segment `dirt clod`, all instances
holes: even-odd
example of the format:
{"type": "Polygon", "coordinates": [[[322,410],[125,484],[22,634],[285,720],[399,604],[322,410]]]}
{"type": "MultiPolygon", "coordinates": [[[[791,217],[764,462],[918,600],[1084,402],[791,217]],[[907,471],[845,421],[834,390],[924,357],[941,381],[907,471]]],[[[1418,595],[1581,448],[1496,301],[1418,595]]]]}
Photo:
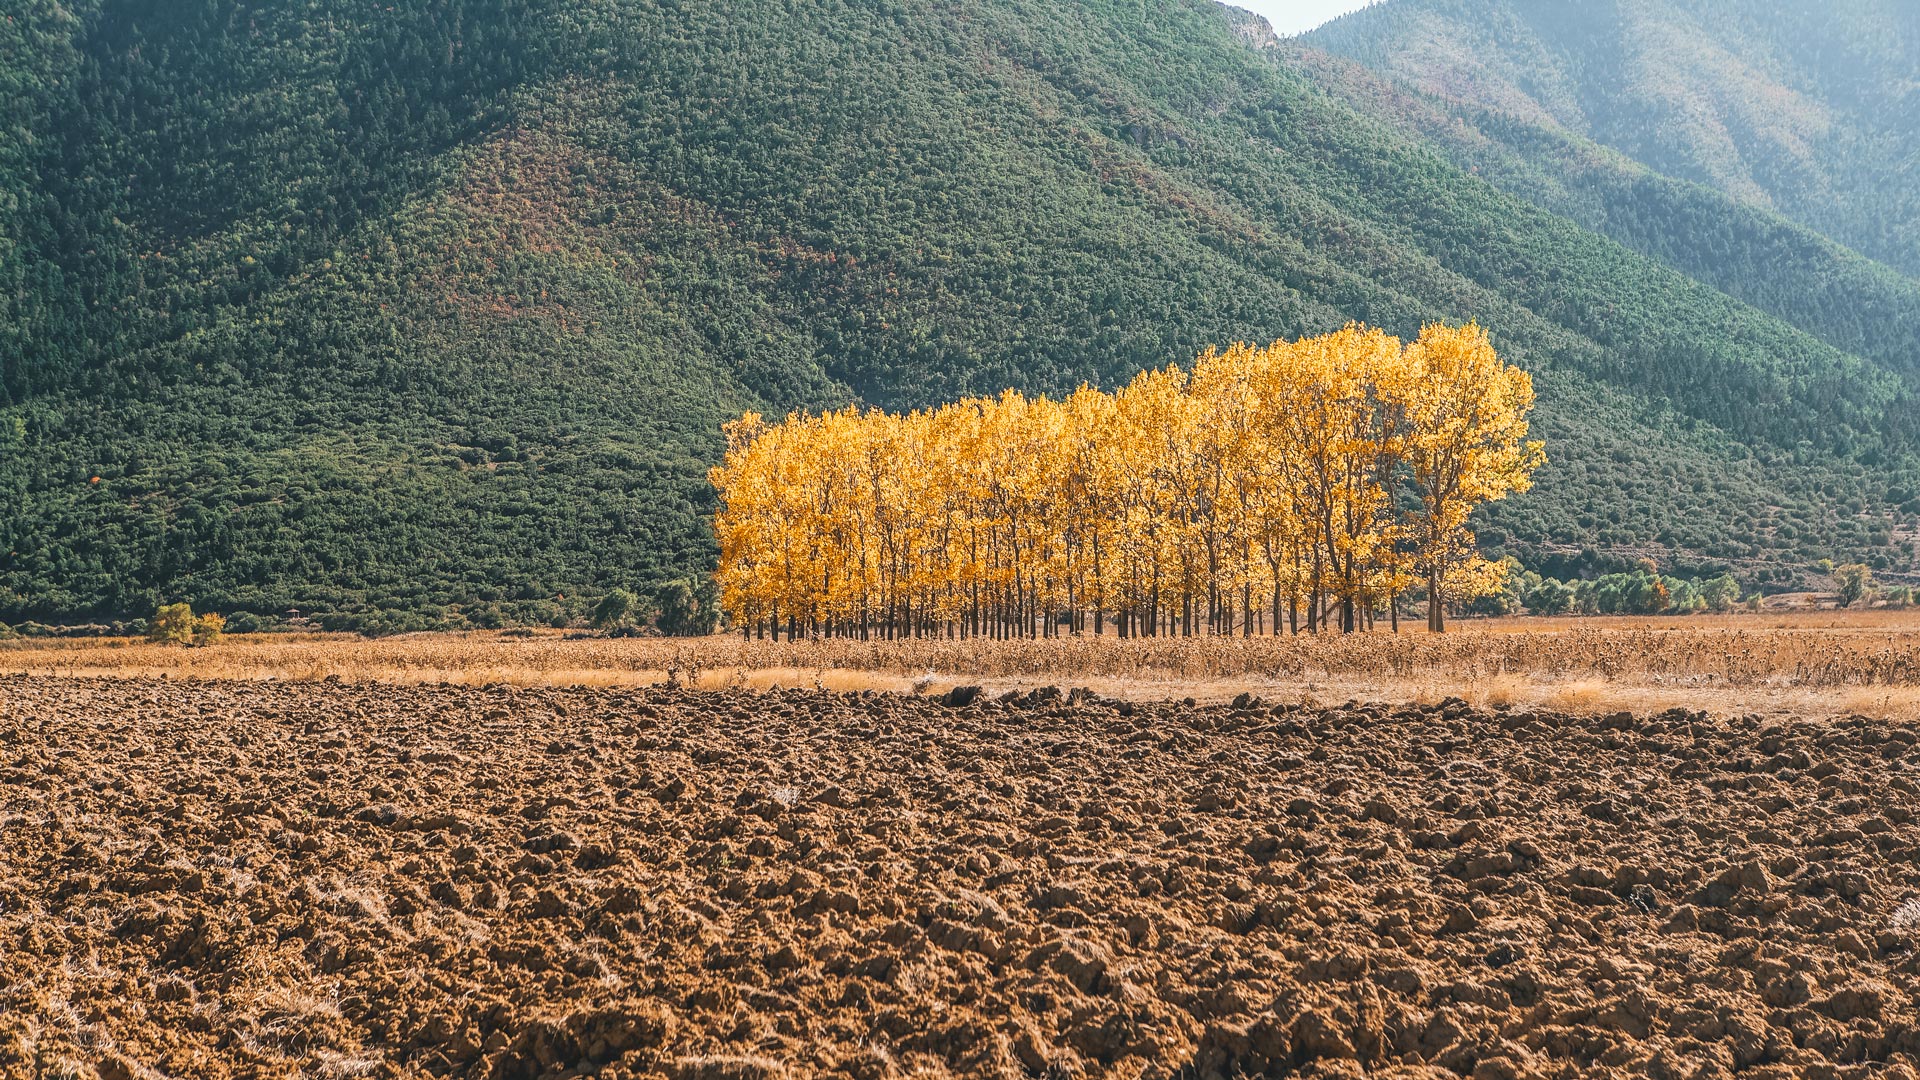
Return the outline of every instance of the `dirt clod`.
{"type": "Polygon", "coordinates": [[[1124,703],[1052,688],[1002,698],[739,691],[471,688],[0,677],[0,1077],[608,1077],[635,1080],[849,1077],[1670,1077],[1915,1075],[1920,991],[1920,788],[1905,729],[1881,722],[1483,712],[1455,699],[1436,706],[1124,703]]]}

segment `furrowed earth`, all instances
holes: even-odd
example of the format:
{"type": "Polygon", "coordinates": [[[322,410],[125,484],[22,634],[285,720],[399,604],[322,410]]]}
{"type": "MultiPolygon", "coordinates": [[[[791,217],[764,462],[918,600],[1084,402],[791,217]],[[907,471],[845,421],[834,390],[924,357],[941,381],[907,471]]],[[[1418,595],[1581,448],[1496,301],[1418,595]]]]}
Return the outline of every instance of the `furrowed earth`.
{"type": "Polygon", "coordinates": [[[0,1076],[15,1077],[851,1077],[1578,1076],[1913,1077],[1920,1054],[1920,754],[1913,729],[1871,719],[1715,718],[1693,712],[1587,717],[1466,706],[1129,704],[1049,691],[974,702],[805,691],[588,690],[11,677],[0,680],[0,1076]]]}

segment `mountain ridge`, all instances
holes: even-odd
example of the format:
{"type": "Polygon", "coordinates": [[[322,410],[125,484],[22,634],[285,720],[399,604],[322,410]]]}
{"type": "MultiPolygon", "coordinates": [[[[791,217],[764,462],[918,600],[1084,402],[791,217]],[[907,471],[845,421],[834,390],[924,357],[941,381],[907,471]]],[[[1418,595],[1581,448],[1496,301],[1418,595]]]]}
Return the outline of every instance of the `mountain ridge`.
{"type": "Polygon", "coordinates": [[[1341,17],[1298,39],[1310,46],[1345,56],[1446,100],[1472,103],[1544,127],[1557,127],[1607,145],[1665,175],[1701,183],[1785,216],[1910,275],[1920,272],[1920,93],[1913,57],[1920,52],[1920,10],[1896,0],[1841,0],[1816,8],[1773,0],[1606,0],[1572,5],[1523,0],[1390,0],[1341,17]]]}

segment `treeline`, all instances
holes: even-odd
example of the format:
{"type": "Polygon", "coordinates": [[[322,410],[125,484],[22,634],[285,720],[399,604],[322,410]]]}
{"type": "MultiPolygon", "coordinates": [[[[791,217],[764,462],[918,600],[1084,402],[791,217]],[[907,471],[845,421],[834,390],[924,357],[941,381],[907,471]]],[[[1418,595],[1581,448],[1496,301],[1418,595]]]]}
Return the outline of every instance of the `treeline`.
{"type": "Polygon", "coordinates": [[[711,477],[724,505],[716,517],[722,606],[737,629],[761,635],[1032,637],[1070,631],[1127,636],[1270,633],[1365,628],[1382,612],[1397,626],[1399,594],[1423,584],[1431,629],[1444,629],[1445,602],[1500,590],[1505,570],[1480,556],[1468,520],[1475,507],[1528,487],[1543,447],[1525,439],[1533,392],[1528,374],[1501,361],[1481,327],[1435,325],[1410,344],[1357,325],[1320,337],[1206,352],[1188,373],[1175,366],[1142,373],[1113,395],[1085,387],[1061,401],[1008,393],[900,415],[851,408],[769,425],[753,413],[727,426],[729,452],[711,477]]]}
{"type": "Polygon", "coordinates": [[[1533,615],[1594,614],[1645,615],[1669,614],[1718,613],[1730,612],[1743,603],[1741,584],[1732,574],[1685,578],[1660,573],[1651,566],[1630,572],[1606,574],[1593,579],[1564,581],[1520,569],[1510,564],[1504,590],[1475,600],[1475,614],[1504,615],[1524,610],[1533,615]]]}
{"type": "MultiPolygon", "coordinates": [[[[1605,574],[1592,579],[1560,580],[1523,569],[1509,558],[1504,589],[1476,598],[1469,606],[1471,614],[1499,616],[1524,612],[1535,615],[1638,615],[1727,613],[1742,607],[1757,611],[1762,601],[1762,593],[1745,594],[1735,576],[1728,572],[1709,577],[1682,577],[1661,573],[1650,565],[1634,571],[1605,574]]],[[[1865,564],[1849,564],[1838,567],[1815,567],[1833,575],[1837,587],[1833,595],[1842,609],[1871,603],[1897,609],[1909,607],[1916,601],[1913,586],[1878,584],[1865,564]]]]}

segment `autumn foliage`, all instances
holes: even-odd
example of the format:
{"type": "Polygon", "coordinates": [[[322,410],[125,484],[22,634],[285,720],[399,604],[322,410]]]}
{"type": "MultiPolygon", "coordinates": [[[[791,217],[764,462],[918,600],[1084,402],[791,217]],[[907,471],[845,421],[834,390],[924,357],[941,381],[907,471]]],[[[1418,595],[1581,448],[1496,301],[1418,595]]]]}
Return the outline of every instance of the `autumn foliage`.
{"type": "Polygon", "coordinates": [[[751,413],[728,425],[726,461],[711,474],[724,504],[716,518],[723,606],[737,628],[760,634],[1032,637],[1072,632],[1194,635],[1364,628],[1411,588],[1427,593],[1430,628],[1441,629],[1445,603],[1499,589],[1503,570],[1479,556],[1468,520],[1475,507],[1526,487],[1543,449],[1525,438],[1533,394],[1528,374],[1502,362],[1479,326],[1428,326],[1412,344],[1359,326],[1299,341],[1208,351],[1192,367],[1145,371],[1112,395],[1086,387],[1061,400],[1007,393],[899,415],[853,408],[769,424],[751,413]]]}
{"type": "Polygon", "coordinates": [[[218,643],[225,629],[226,620],[218,613],[209,613],[195,617],[188,603],[174,603],[160,606],[148,625],[148,637],[150,641],[161,644],[173,644],[202,647],[218,643]]]}

